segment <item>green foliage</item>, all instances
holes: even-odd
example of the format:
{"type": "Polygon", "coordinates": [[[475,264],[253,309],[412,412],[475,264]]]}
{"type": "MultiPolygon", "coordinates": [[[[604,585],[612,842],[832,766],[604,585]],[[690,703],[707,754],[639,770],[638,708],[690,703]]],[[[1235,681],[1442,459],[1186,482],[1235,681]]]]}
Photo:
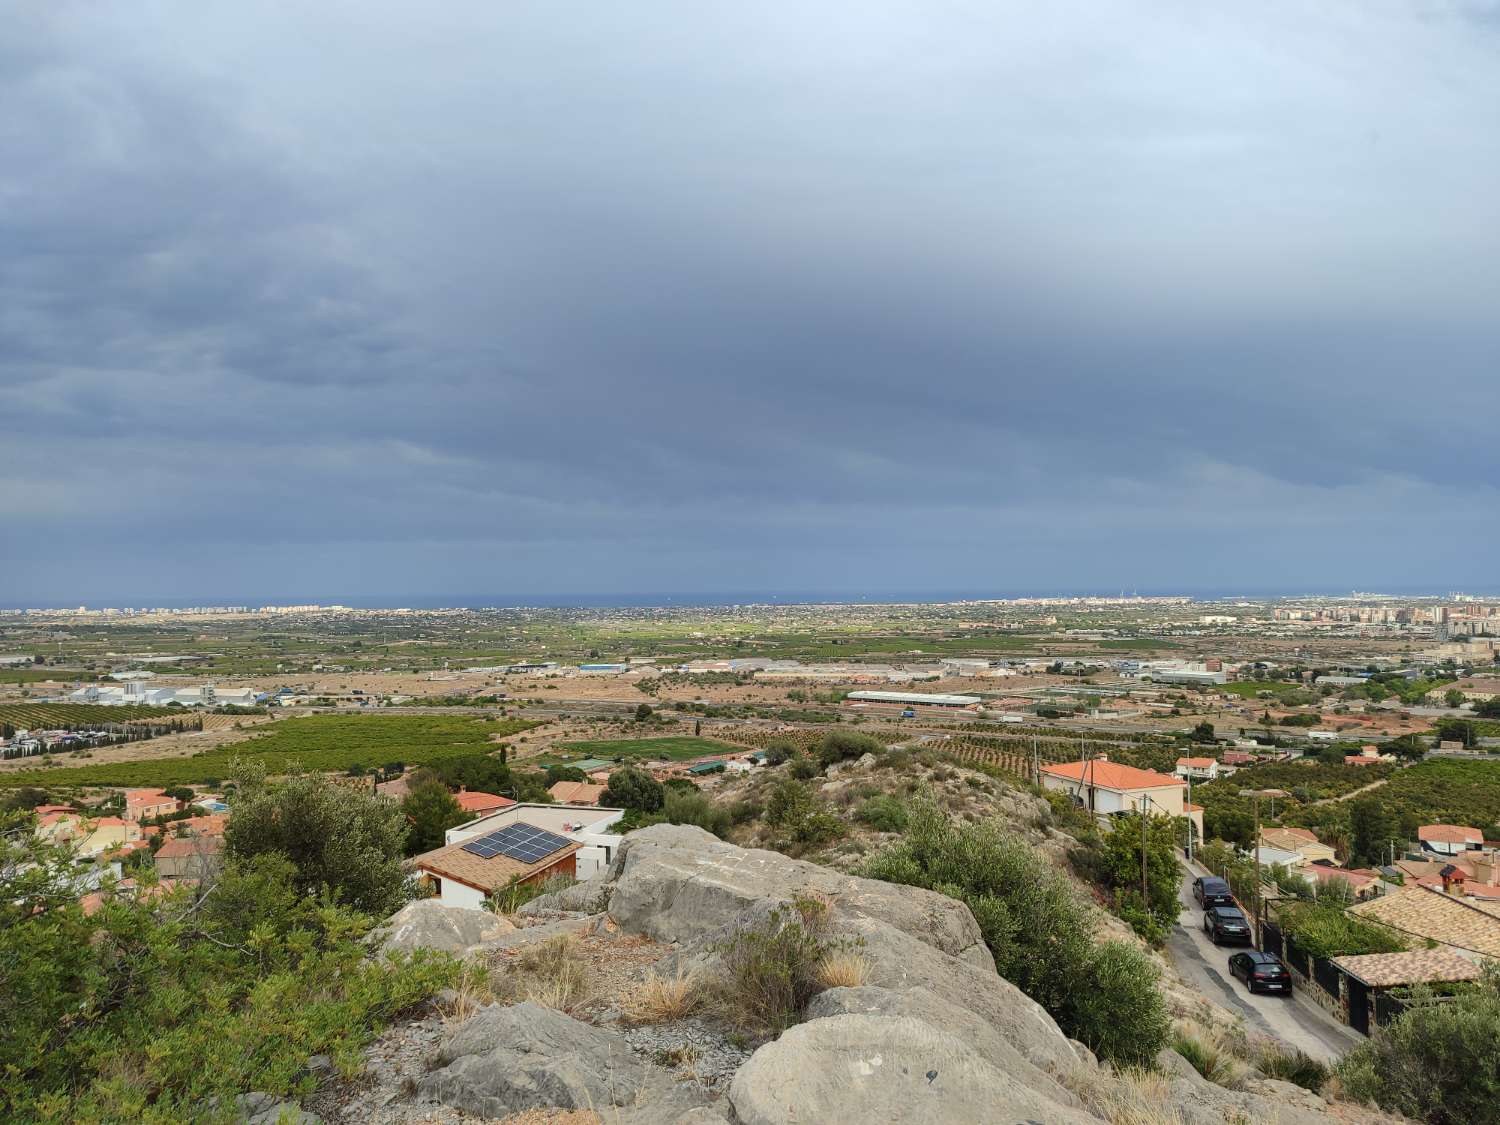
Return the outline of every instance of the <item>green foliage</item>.
{"type": "Polygon", "coordinates": [[[563,890],[578,883],[574,876],[559,873],[539,881],[523,882],[520,876],[514,876],[506,886],[490,894],[486,900],[490,909],[498,913],[513,914],[525,904],[542,895],[563,890]]]}
{"type": "Polygon", "coordinates": [[[777,781],[771,788],[766,801],[764,821],[775,830],[775,843],[778,848],[789,853],[798,853],[838,838],[844,834],[844,825],[805,784],[792,777],[785,777],[777,781]]]}
{"type": "Polygon", "coordinates": [[[1439,1003],[1428,990],[1416,990],[1412,1005],[1386,1028],[1348,1053],[1336,1067],[1347,1094],[1361,1100],[1372,1100],[1384,1109],[1437,1125],[1487,1125],[1496,1119],[1496,1106],[1500,1104],[1500,980],[1491,966],[1481,983],[1439,1003]]]}
{"type": "Polygon", "coordinates": [[[1183,1031],[1176,1031],[1173,1036],[1172,1046],[1175,1052],[1187,1060],[1202,1077],[1214,1083],[1225,1084],[1232,1078],[1236,1070],[1232,1058],[1216,1043],[1183,1031]]]}
{"type": "Polygon", "coordinates": [[[885,832],[900,832],[905,829],[908,817],[905,805],[896,797],[884,794],[866,798],[855,811],[855,819],[878,831],[885,832]]]}
{"type": "Polygon", "coordinates": [[[1350,859],[1356,865],[1385,863],[1391,842],[1396,841],[1398,848],[1402,846],[1402,838],[1397,821],[1380,797],[1373,794],[1355,799],[1350,803],[1349,812],[1351,836],[1350,859]]]}
{"type": "Polygon", "coordinates": [[[799,748],[795,742],[785,739],[778,739],[770,742],[765,746],[766,761],[767,765],[774,766],[783,764],[800,753],[799,748]]]}
{"type": "Polygon", "coordinates": [[[1111,830],[1103,841],[1100,869],[1104,884],[1115,891],[1118,912],[1145,938],[1156,945],[1163,941],[1180,913],[1181,905],[1178,894],[1181,877],[1175,827],[1172,819],[1164,816],[1146,816],[1145,821],[1145,843],[1148,898],[1143,901],[1141,893],[1142,857],[1142,817],[1138,812],[1112,818],[1111,830]]]}
{"type": "Polygon", "coordinates": [[[1118,1065],[1147,1065],[1167,1042],[1169,1023],[1157,982],[1159,974],[1144,951],[1123,943],[1097,944],[1089,909],[1064,876],[1026,844],[994,823],[971,825],[949,819],[933,802],[924,799],[913,803],[905,837],[868,860],[861,873],[869,877],[931,889],[965,902],[976,917],[1000,973],[1043,1006],[1067,1033],[1118,1065]]]}
{"type": "Polygon", "coordinates": [[[652,813],[661,809],[666,801],[664,787],[648,773],[632,767],[626,767],[613,772],[599,802],[603,806],[639,810],[645,813],[652,813]]]}
{"type": "Polygon", "coordinates": [[[399,908],[407,897],[407,883],[401,864],[408,825],[399,804],[331,783],[314,776],[297,776],[272,784],[252,773],[241,772],[234,814],[225,827],[225,852],[227,860],[244,862],[269,853],[283,856],[293,864],[292,884],[304,894],[325,894],[354,909],[376,916],[384,916],[399,908]]]}
{"type": "Polygon", "coordinates": [[[1457,823],[1479,827],[1489,839],[1500,830],[1500,761],[1433,758],[1395,772],[1387,784],[1369,795],[1377,798],[1406,825],[1430,823],[1457,823]]]}
{"type": "Polygon", "coordinates": [[[250,1089],[297,1096],[312,1091],[304,1066],[310,1054],[328,1054],[345,1067],[354,1065],[360,1050],[391,1016],[451,983],[457,974],[450,958],[430,955],[384,962],[371,960],[362,939],[373,921],[325,898],[305,896],[293,884],[294,869],[285,859],[269,855],[228,867],[217,883],[198,892],[185,888],[144,901],[107,891],[101,908],[87,916],[78,903],[71,855],[38,842],[11,822],[0,824],[0,994],[0,1119],[167,1123],[229,1119],[233,1097],[250,1089]],[[216,1116],[208,1107],[212,1098],[226,1108],[216,1116]]]}
{"type": "Polygon", "coordinates": [[[504,760],[505,749],[502,745],[498,757],[485,753],[474,753],[441,759],[424,767],[423,772],[439,779],[451,790],[461,789],[510,797],[519,801],[547,803],[552,801],[546,790],[552,782],[541,772],[511,768],[504,760]]]}
{"type": "Polygon", "coordinates": [[[1283,931],[1308,953],[1318,958],[1375,953],[1401,952],[1408,948],[1398,935],[1386,928],[1363,921],[1328,901],[1299,903],[1286,906],[1280,910],[1279,916],[1283,931]]]}
{"type": "Polygon", "coordinates": [[[792,908],[779,908],[772,911],[763,923],[743,930],[716,948],[721,955],[729,1007],[740,1024],[748,1029],[779,1033],[798,1021],[806,1004],[821,988],[817,978],[819,962],[848,944],[830,941],[825,935],[827,907],[813,899],[798,899],[792,908]]]}
{"type": "Polygon", "coordinates": [[[205,782],[211,778],[228,776],[234,760],[258,761],[272,776],[294,770],[341,772],[356,764],[369,768],[400,760],[413,765],[433,764],[449,758],[485,753],[495,748],[491,735],[509,735],[536,725],[528,722],[464,715],[369,715],[321,715],[281,720],[248,741],[226,745],[188,757],[112,763],[68,768],[9,771],[0,774],[0,786],[23,785],[64,786],[93,785],[124,786],[162,786],[205,782]]]}
{"type": "Polygon", "coordinates": [[[885,749],[884,743],[868,735],[839,730],[835,730],[824,734],[817,748],[817,758],[820,765],[826,767],[839,761],[858,758],[867,753],[879,756],[885,749]]]}
{"type": "Polygon", "coordinates": [[[669,785],[666,790],[664,804],[660,810],[649,814],[636,810],[629,811],[620,823],[620,831],[626,832],[655,823],[690,824],[702,828],[723,839],[727,838],[733,825],[755,817],[760,812],[756,807],[744,803],[728,806],[717,804],[691,786],[686,790],[675,788],[669,785]]]}
{"type": "Polygon", "coordinates": [[[405,855],[414,856],[443,846],[447,829],[462,823],[470,817],[457,802],[445,784],[436,778],[430,778],[412,785],[401,807],[409,826],[405,844],[405,855]]]}
{"type": "Polygon", "coordinates": [[[1268,1043],[1256,1055],[1255,1066],[1267,1077],[1290,1082],[1315,1092],[1321,1090],[1331,1073],[1327,1066],[1298,1049],[1282,1047],[1268,1043]]]}
{"type": "Polygon", "coordinates": [[[717,755],[731,755],[743,752],[743,748],[709,738],[689,736],[670,736],[666,737],[605,740],[582,740],[556,744],[556,749],[574,752],[586,757],[594,757],[615,761],[622,761],[629,758],[675,761],[717,755]]]}

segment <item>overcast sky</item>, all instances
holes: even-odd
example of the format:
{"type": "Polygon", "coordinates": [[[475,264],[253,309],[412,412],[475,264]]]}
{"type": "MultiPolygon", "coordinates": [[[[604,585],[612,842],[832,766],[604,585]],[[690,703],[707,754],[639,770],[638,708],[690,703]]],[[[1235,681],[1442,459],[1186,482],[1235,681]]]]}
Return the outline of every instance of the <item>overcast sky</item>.
{"type": "Polygon", "coordinates": [[[90,3],[56,0],[10,10],[0,58],[0,604],[618,592],[1500,588],[1500,6],[1383,0],[1075,2],[547,2],[90,3]]]}

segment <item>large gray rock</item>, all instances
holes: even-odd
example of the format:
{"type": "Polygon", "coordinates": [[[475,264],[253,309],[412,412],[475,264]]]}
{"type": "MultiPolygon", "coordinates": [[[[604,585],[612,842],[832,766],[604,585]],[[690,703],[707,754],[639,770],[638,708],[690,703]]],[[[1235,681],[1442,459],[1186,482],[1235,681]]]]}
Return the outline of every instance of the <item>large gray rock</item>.
{"type": "Polygon", "coordinates": [[[1034,1122],[1049,1125],[1099,1125],[1096,1117],[1050,1099],[979,1055],[958,1037],[911,1016],[845,1014],[814,1020],[790,1029],[777,1040],[760,1048],[736,1075],[728,1095],[739,1125],[865,1125],[876,1121],[893,1125],[972,1125],[977,1122],[1034,1122]]]}
{"type": "Polygon", "coordinates": [[[489,910],[447,905],[436,899],[426,899],[410,903],[379,928],[372,937],[382,952],[407,952],[424,949],[446,952],[461,956],[480,944],[497,939],[515,928],[511,922],[489,910]]]}
{"type": "Polygon", "coordinates": [[[1279,1125],[1323,1125],[1329,1118],[1321,1098],[1301,1089],[1287,1097],[1268,1096],[1248,1090],[1231,1090],[1206,1079],[1184,1058],[1168,1047],[1157,1054],[1157,1066],[1168,1078],[1171,1104],[1184,1125],[1217,1125],[1238,1120],[1275,1122],[1279,1125]]]}
{"type": "Polygon", "coordinates": [[[1078,1105],[1077,1099],[1048,1073],[1035,1064],[1002,1033],[995,1023],[966,1008],[951,1003],[920,986],[900,991],[867,985],[862,987],[829,989],[814,997],[804,1013],[808,1020],[846,1014],[867,1014],[911,1017],[956,1036],[987,1061],[1049,1099],[1064,1105],[1078,1105]]]}
{"type": "Polygon", "coordinates": [[[521,1110],[540,1107],[599,1110],[633,1104],[647,1081],[647,1068],[634,1055],[622,1035],[585,1024],[557,1011],[527,1002],[511,1006],[490,1006],[470,1019],[439,1047],[439,1069],[422,1080],[421,1091],[451,1106],[486,1117],[502,1117],[521,1110]]]}
{"type": "Polygon", "coordinates": [[[266,1092],[255,1091],[239,1096],[236,1100],[235,1106],[240,1125],[322,1125],[322,1117],[304,1110],[296,1103],[266,1092]]]}
{"type": "Polygon", "coordinates": [[[892,926],[870,919],[855,919],[839,927],[839,935],[856,938],[862,943],[858,950],[870,964],[867,984],[898,992],[921,988],[950,1005],[971,1013],[990,1027],[1034,1065],[1055,1073],[1067,1073],[1088,1060],[1082,1059],[1052,1017],[1041,1006],[991,968],[983,968],[934,948],[892,926]]]}
{"type": "Polygon", "coordinates": [[[625,930],[670,942],[688,943],[729,927],[755,902],[788,901],[801,894],[827,899],[838,915],[881,920],[926,944],[993,971],[993,962],[974,918],[965,905],[935,892],[856,877],[769,851],[737,848],[694,826],[660,824],[626,836],[610,869],[609,913],[625,930]]]}
{"type": "Polygon", "coordinates": [[[596,914],[607,908],[612,887],[603,874],[588,880],[577,883],[562,890],[541,895],[522,905],[516,913],[522,916],[543,916],[556,913],[596,914]]]}

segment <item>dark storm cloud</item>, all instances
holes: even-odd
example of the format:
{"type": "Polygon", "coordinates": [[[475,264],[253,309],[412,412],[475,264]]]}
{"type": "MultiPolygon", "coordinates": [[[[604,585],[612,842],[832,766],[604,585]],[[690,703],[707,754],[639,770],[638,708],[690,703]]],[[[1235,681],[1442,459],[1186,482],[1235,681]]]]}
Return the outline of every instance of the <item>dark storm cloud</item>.
{"type": "Polygon", "coordinates": [[[1099,10],[1088,4],[585,5],[347,4],[229,8],[163,2],[114,11],[76,3],[33,9],[0,44],[0,410],[7,452],[0,474],[2,600],[609,590],[869,589],[1485,583],[1499,535],[1495,301],[1500,295],[1500,44],[1487,6],[1277,3],[1221,12],[1182,2],[1099,10]],[[1469,539],[1461,557],[1432,548],[1456,524],[1469,539]]]}

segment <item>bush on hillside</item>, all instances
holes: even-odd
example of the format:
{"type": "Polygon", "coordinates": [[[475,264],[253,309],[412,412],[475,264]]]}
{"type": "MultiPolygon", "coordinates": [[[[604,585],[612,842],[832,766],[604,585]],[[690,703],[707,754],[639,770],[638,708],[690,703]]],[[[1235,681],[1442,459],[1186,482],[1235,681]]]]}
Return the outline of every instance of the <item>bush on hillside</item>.
{"type": "Polygon", "coordinates": [[[905,806],[898,798],[890,795],[879,795],[866,798],[855,811],[855,819],[877,831],[886,832],[902,832],[906,827],[908,816],[905,806]]]}
{"type": "Polygon", "coordinates": [[[598,801],[602,806],[637,810],[651,814],[661,809],[665,801],[664,786],[645,771],[632,767],[625,767],[611,772],[608,785],[598,801]]]}
{"type": "Polygon", "coordinates": [[[1417,990],[1411,1007],[1380,1032],[1348,1053],[1335,1069],[1346,1091],[1355,1098],[1372,1100],[1382,1108],[1437,1125],[1487,1125],[1496,1119],[1496,1106],[1500,1104],[1500,973],[1491,965],[1481,983],[1439,1003],[1426,990],[1417,990]]]}
{"type": "Polygon", "coordinates": [[[287,858],[269,854],[229,865],[215,884],[139,899],[107,890],[98,909],[87,915],[77,900],[76,865],[70,851],[41,843],[12,821],[0,823],[0,1075],[0,1119],[8,1121],[119,1121],[169,1123],[210,1119],[206,1106],[215,1097],[224,1105],[248,1089],[297,1096],[312,1092],[305,1061],[313,1054],[328,1054],[349,1074],[358,1069],[361,1049],[390,1017],[453,982],[454,962],[440,955],[373,961],[362,939],[374,921],[324,897],[309,897],[296,886],[297,870],[287,858]]]}
{"type": "Polygon", "coordinates": [[[970,825],[948,818],[933,802],[925,799],[913,803],[905,837],[866,862],[861,875],[934,890],[965,902],[976,917],[1000,973],[1047,1009],[1068,1036],[1081,1040],[1102,1057],[1122,1065],[1147,1065],[1167,1042],[1169,1022],[1157,984],[1158,972],[1144,951],[1120,942],[1097,943],[1089,908],[1067,879],[1029,846],[993,823],[970,825]]]}
{"type": "Polygon", "coordinates": [[[744,1026],[753,1030],[781,1032],[798,1021],[807,1002],[825,986],[820,979],[826,960],[848,949],[848,943],[831,940],[826,936],[826,905],[815,899],[799,897],[791,907],[774,909],[763,924],[743,930],[717,948],[722,960],[727,1007],[744,1026]]]}
{"type": "Polygon", "coordinates": [[[706,795],[696,791],[683,791],[670,788],[666,790],[663,804],[657,812],[645,813],[638,809],[629,811],[619,824],[620,831],[626,832],[652,824],[663,823],[696,825],[722,839],[727,838],[730,829],[736,821],[737,807],[714,804],[706,795]]]}
{"type": "Polygon", "coordinates": [[[831,731],[824,735],[819,744],[817,752],[817,758],[821,766],[826,767],[839,761],[858,758],[868,753],[878,756],[884,752],[885,748],[883,744],[872,736],[839,730],[831,731]]]}
{"type": "Polygon", "coordinates": [[[772,786],[765,803],[764,820],[774,831],[773,846],[789,854],[796,854],[841,837],[845,830],[844,825],[811,790],[807,785],[787,776],[772,786]]]}
{"type": "Polygon", "coordinates": [[[444,784],[432,776],[418,784],[411,787],[401,806],[409,826],[405,847],[405,855],[414,856],[444,846],[446,831],[470,818],[444,784]]]}
{"type": "Polygon", "coordinates": [[[225,860],[246,862],[264,854],[280,854],[294,865],[293,884],[304,894],[325,894],[354,909],[380,918],[397,910],[408,898],[407,881],[401,865],[408,826],[400,805],[306,774],[270,784],[259,771],[245,770],[239,776],[239,794],[225,832],[225,860]]]}

